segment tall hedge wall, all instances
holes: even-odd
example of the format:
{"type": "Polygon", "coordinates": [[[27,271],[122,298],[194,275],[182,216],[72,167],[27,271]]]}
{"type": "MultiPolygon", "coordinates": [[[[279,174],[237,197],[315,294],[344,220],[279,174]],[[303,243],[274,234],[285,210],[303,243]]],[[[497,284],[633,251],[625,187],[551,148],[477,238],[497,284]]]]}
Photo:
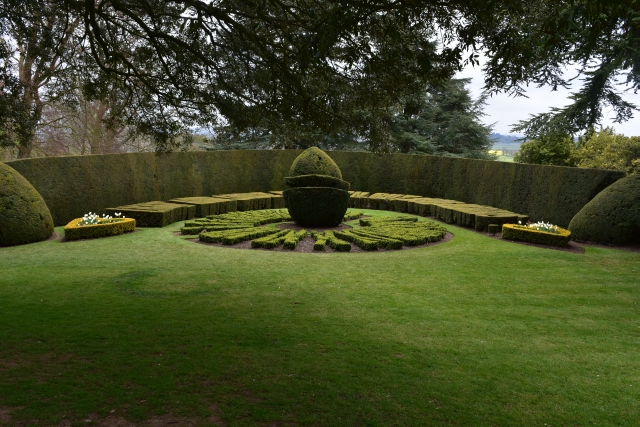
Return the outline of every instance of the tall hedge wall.
{"type": "MultiPolygon", "coordinates": [[[[183,197],[242,192],[280,190],[294,159],[300,154],[301,150],[245,150],[241,151],[183,152],[161,155],[145,153],[41,158],[11,161],[7,163],[30,181],[46,201],[56,225],[62,225],[90,211],[103,213],[104,208],[155,200],[166,200],[183,197]]],[[[343,172],[343,179],[351,183],[351,189],[360,191],[412,194],[487,205],[529,215],[532,220],[544,220],[566,228],[574,215],[598,193],[624,175],[614,171],[531,165],[419,155],[329,152],[343,172]]]]}

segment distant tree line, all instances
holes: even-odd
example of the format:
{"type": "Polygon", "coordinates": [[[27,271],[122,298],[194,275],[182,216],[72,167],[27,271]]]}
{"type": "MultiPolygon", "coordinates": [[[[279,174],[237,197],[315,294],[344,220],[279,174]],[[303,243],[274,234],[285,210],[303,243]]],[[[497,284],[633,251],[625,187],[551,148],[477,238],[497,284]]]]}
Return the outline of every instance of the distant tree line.
{"type": "Polygon", "coordinates": [[[487,94],[503,92],[520,97],[527,84],[568,86],[562,67],[578,63],[583,81],[568,107],[532,117],[517,126],[529,141],[553,135],[579,135],[601,124],[603,107],[612,107],[618,123],[629,119],[637,107],[624,100],[614,81],[622,76],[633,90],[640,87],[640,9],[634,0],[456,0],[450,1],[356,0],[210,0],[4,0],[0,4],[0,143],[22,158],[36,154],[81,153],[141,149],[163,152],[186,147],[193,141],[193,128],[215,129],[216,143],[289,148],[325,144],[329,147],[481,157],[488,146],[488,128],[479,121],[483,99],[471,100],[462,83],[451,78],[468,64],[477,64],[481,52],[489,59],[483,69],[487,94]]]}

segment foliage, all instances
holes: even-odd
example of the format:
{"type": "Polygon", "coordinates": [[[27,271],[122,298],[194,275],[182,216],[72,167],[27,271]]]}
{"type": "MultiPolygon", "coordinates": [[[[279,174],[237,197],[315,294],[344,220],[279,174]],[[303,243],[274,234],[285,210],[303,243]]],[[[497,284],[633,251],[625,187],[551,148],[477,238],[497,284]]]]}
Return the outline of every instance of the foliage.
{"type": "Polygon", "coordinates": [[[0,246],[8,246],[21,245],[45,240],[52,235],[54,228],[53,219],[45,202],[34,186],[23,177],[19,172],[0,161],[0,246]]]}
{"type": "Polygon", "coordinates": [[[289,171],[289,176],[294,177],[304,175],[324,175],[340,179],[342,179],[342,174],[339,167],[336,165],[335,161],[328,156],[325,152],[316,147],[311,147],[301,153],[293,162],[289,171]]]}
{"type": "MultiPolygon", "coordinates": [[[[530,140],[550,132],[572,134],[598,124],[604,106],[613,106],[618,122],[629,119],[635,107],[623,100],[613,82],[621,74],[633,88],[638,88],[638,8],[632,0],[612,2],[607,0],[499,0],[485,3],[477,0],[400,2],[393,0],[368,2],[346,1],[287,0],[282,2],[218,0],[207,2],[188,0],[51,1],[5,0],[1,17],[3,29],[19,22],[20,31],[27,30],[41,46],[70,48],[40,51],[32,58],[71,58],[54,64],[81,64],[85,72],[80,86],[90,100],[114,96],[120,101],[110,118],[152,138],[160,152],[190,142],[179,134],[190,126],[229,127],[229,134],[248,132],[271,147],[304,147],[324,140],[349,145],[366,141],[372,151],[392,151],[395,147],[430,150],[434,145],[394,130],[393,118],[399,106],[429,85],[441,85],[467,64],[476,64],[481,52],[490,59],[484,68],[486,88],[490,93],[503,91],[520,96],[526,83],[566,86],[563,66],[577,62],[585,83],[574,95],[572,105],[533,118],[520,126],[530,140]]],[[[460,140],[450,153],[464,155],[460,140]]],[[[61,87],[47,85],[47,93],[61,93],[61,87]]]]}
{"type": "Polygon", "coordinates": [[[392,120],[392,141],[399,151],[405,153],[420,153],[475,158],[494,159],[486,152],[494,145],[490,137],[491,127],[480,123],[486,101],[486,95],[474,100],[465,86],[471,79],[452,79],[439,84],[431,84],[419,96],[404,102],[402,113],[395,115],[392,120]]]}
{"type": "Polygon", "coordinates": [[[640,174],[633,174],[619,180],[599,193],[576,214],[570,222],[569,227],[576,240],[587,241],[610,245],[621,245],[640,242],[640,174]]]}
{"type": "Polygon", "coordinates": [[[574,161],[578,167],[618,170],[627,174],[640,173],[640,137],[636,136],[630,137],[615,133],[612,128],[606,128],[599,132],[591,132],[581,139],[577,148],[572,154],[574,161]]]}
{"type": "Polygon", "coordinates": [[[571,137],[566,135],[555,135],[542,135],[537,139],[533,139],[522,143],[520,147],[520,152],[514,156],[514,162],[525,163],[548,165],[565,166],[575,166],[575,162],[572,156],[575,146],[571,137]]]}

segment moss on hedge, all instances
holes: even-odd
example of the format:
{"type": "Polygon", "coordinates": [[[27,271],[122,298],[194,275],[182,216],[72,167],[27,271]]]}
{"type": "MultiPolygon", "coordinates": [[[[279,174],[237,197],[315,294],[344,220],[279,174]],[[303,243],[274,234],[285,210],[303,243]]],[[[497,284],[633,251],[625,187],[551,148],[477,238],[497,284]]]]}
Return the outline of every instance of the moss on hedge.
{"type": "Polygon", "coordinates": [[[569,225],[569,229],[573,234],[574,240],[586,241],[604,244],[620,245],[640,242],[640,175],[631,175],[616,182],[602,191],[588,203],[574,216],[569,225]]]}
{"type": "Polygon", "coordinates": [[[31,243],[45,240],[51,236],[54,224],[49,210],[45,202],[36,189],[18,172],[12,168],[0,162],[0,246],[11,246],[31,243]]]}

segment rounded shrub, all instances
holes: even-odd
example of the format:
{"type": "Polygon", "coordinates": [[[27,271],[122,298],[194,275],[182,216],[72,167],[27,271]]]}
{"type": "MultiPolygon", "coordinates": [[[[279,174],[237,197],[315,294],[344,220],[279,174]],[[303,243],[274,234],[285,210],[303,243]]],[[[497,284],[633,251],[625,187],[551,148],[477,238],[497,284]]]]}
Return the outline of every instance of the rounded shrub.
{"type": "Polygon", "coordinates": [[[631,175],[617,181],[600,192],[577,213],[570,222],[569,227],[575,240],[585,241],[610,245],[620,245],[640,242],[640,175],[631,175]]]}
{"type": "Polygon", "coordinates": [[[0,162],[0,246],[11,246],[31,243],[45,240],[53,234],[53,221],[49,209],[41,196],[37,191],[22,175],[12,168],[0,162]]]}
{"type": "Polygon", "coordinates": [[[331,187],[301,187],[285,190],[283,194],[288,211],[293,220],[298,224],[309,227],[335,226],[341,223],[349,203],[349,194],[347,191],[331,187]]]}
{"type": "Polygon", "coordinates": [[[305,175],[324,175],[340,179],[342,179],[342,175],[340,170],[336,163],[325,153],[317,147],[311,147],[299,155],[293,162],[290,169],[289,174],[290,177],[305,175]]]}

